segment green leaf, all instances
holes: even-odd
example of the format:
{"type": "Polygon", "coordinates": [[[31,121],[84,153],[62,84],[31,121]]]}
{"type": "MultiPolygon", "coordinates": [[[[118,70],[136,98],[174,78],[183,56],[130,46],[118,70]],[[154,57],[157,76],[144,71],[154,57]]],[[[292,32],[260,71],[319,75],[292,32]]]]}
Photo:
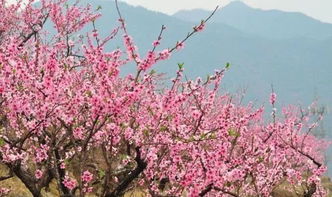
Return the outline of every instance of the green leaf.
{"type": "Polygon", "coordinates": [[[171,121],[173,118],[173,116],[172,115],[168,115],[166,118],[167,121],[171,121]]]}
{"type": "Polygon", "coordinates": [[[4,146],[5,144],[5,142],[3,138],[0,138],[0,147],[4,146]]]}
{"type": "Polygon", "coordinates": [[[207,135],[205,134],[201,134],[200,138],[201,140],[205,140],[207,137],[207,135]]]}
{"type": "Polygon", "coordinates": [[[160,127],[160,131],[167,131],[168,129],[168,127],[167,127],[163,125],[163,126],[160,127]]]}
{"type": "Polygon", "coordinates": [[[191,142],[195,141],[195,137],[193,136],[192,135],[189,139],[189,142],[191,142]]]}
{"type": "Polygon", "coordinates": [[[144,129],[143,132],[144,135],[148,137],[149,135],[149,130],[148,129],[144,129]]]}
{"type": "Polygon", "coordinates": [[[228,69],[230,68],[231,64],[228,62],[227,61],[225,68],[228,69]]]}
{"type": "Polygon", "coordinates": [[[156,73],[156,72],[153,68],[150,72],[150,75],[152,75],[156,73]]]}
{"type": "Polygon", "coordinates": [[[262,156],[261,155],[258,159],[258,161],[259,163],[264,161],[264,157],[262,156]]]}
{"type": "Polygon", "coordinates": [[[102,9],[102,6],[100,5],[99,4],[96,10],[97,11],[102,9]]]}
{"type": "Polygon", "coordinates": [[[123,160],[128,158],[128,155],[124,154],[120,154],[120,160],[123,160]]]}
{"type": "Polygon", "coordinates": [[[228,187],[229,187],[233,184],[230,182],[226,182],[225,186],[228,187]]]}
{"type": "Polygon", "coordinates": [[[178,63],[178,66],[180,70],[182,70],[184,66],[184,63],[178,63]]]}
{"type": "Polygon", "coordinates": [[[105,171],[101,169],[98,171],[99,177],[104,177],[106,173],[105,172],[105,171]]]}
{"type": "Polygon", "coordinates": [[[64,64],[64,69],[67,70],[69,69],[69,67],[65,62],[64,64]]]}
{"type": "Polygon", "coordinates": [[[128,126],[126,123],[120,123],[120,125],[121,129],[125,129],[129,127],[128,126]]]}
{"type": "Polygon", "coordinates": [[[213,133],[210,135],[210,139],[216,139],[217,137],[215,133],[213,133]]]}
{"type": "Polygon", "coordinates": [[[232,128],[228,130],[229,137],[230,136],[235,137],[239,137],[240,135],[241,134],[234,129],[232,128]]]}

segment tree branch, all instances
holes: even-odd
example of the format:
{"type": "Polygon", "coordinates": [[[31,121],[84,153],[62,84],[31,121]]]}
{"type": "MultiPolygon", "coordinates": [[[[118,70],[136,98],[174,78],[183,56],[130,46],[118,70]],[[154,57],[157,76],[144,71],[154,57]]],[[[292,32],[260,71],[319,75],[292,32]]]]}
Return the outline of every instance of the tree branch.
{"type": "Polygon", "coordinates": [[[140,147],[136,147],[135,149],[136,151],[136,156],[135,160],[137,164],[137,167],[129,173],[127,177],[125,177],[123,181],[110,193],[105,195],[107,197],[116,197],[121,196],[121,195],[130,184],[135,179],[144,171],[147,165],[147,163],[141,158],[140,147]]]}

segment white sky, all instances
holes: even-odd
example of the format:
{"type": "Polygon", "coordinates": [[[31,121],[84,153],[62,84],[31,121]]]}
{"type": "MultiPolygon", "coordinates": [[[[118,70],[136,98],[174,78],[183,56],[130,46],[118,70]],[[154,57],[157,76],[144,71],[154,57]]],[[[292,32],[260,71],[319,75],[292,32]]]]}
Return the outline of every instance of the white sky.
{"type": "MultiPolygon", "coordinates": [[[[252,7],[264,9],[277,9],[286,11],[290,11],[301,12],[307,15],[320,20],[326,22],[332,23],[332,0],[241,0],[252,7]]],[[[119,0],[124,1],[132,5],[140,5],[147,8],[151,10],[159,11],[168,14],[172,14],[179,10],[184,9],[188,9],[201,8],[205,9],[212,10],[218,5],[223,6],[234,0],[119,0]]],[[[9,2],[13,2],[16,0],[6,0],[9,2]]],[[[115,1],[113,0],[105,0],[108,1],[115,1]]]]}
{"type": "MultiPolygon", "coordinates": [[[[305,13],[305,14],[325,22],[329,22],[332,23],[332,0],[241,0],[252,7],[266,9],[277,9],[287,11],[293,11],[305,13]]],[[[130,4],[135,5],[140,5],[149,9],[158,11],[163,12],[168,14],[172,14],[179,10],[183,9],[187,9],[200,8],[212,10],[217,5],[223,6],[229,3],[232,0],[121,0],[130,4]]]]}

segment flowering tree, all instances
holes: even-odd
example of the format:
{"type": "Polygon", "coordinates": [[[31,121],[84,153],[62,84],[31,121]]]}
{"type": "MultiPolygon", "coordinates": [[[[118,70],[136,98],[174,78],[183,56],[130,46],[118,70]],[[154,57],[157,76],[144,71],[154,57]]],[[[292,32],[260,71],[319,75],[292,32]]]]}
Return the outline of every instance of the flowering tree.
{"type": "MultiPolygon", "coordinates": [[[[242,105],[230,95],[218,91],[222,77],[229,65],[205,79],[187,80],[182,79],[183,64],[179,64],[179,69],[170,86],[160,88],[159,75],[151,71],[151,67],[161,61],[169,58],[172,53],[183,48],[185,41],[194,34],[204,29],[205,24],[213,14],[199,24],[181,41],[176,42],[175,47],[158,51],[165,26],[145,56],[140,56],[132,39],[128,33],[125,24],[118,7],[119,24],[109,36],[101,39],[96,28],[85,36],[77,38],[77,34],[87,23],[93,23],[100,15],[95,13],[90,6],[81,7],[78,2],[71,5],[65,0],[41,0],[38,6],[33,4],[35,0],[30,0],[25,4],[21,1],[12,5],[0,0],[0,124],[1,132],[0,149],[1,163],[8,167],[9,174],[0,178],[4,180],[16,175],[34,196],[41,196],[41,189],[48,187],[55,180],[60,196],[84,196],[89,193],[110,197],[123,195],[128,190],[139,188],[151,196],[270,196],[277,187],[285,181],[303,186],[303,196],[322,196],[326,194],[321,185],[320,176],[327,170],[324,165],[322,152],[328,143],[315,138],[310,133],[317,123],[309,119],[310,114],[305,114],[293,107],[284,108],[279,116],[273,109],[271,122],[265,120],[263,107],[256,109],[251,104],[242,105]],[[104,51],[104,46],[119,34],[123,34],[124,48],[111,51],[104,51]],[[119,75],[121,68],[131,62],[137,64],[137,72],[123,77],[119,75]],[[51,34],[43,27],[47,21],[54,25],[56,35],[51,34]]],[[[269,101],[274,109],[276,96],[273,92],[269,101]]]]}

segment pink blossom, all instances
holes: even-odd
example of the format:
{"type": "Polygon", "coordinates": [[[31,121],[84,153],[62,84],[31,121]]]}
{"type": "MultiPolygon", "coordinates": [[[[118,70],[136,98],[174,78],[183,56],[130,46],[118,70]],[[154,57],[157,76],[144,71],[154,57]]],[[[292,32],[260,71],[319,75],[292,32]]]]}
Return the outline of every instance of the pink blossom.
{"type": "Polygon", "coordinates": [[[93,179],[93,174],[91,173],[87,170],[85,171],[84,171],[81,177],[84,182],[88,183],[92,181],[93,179]]]}
{"type": "Polygon", "coordinates": [[[73,134],[74,138],[82,140],[83,138],[84,140],[84,136],[83,129],[81,128],[75,128],[73,132],[73,134]]]}
{"type": "Polygon", "coordinates": [[[11,190],[10,189],[1,187],[0,190],[0,195],[2,196],[6,196],[11,190]]]}
{"type": "Polygon", "coordinates": [[[40,148],[36,148],[35,151],[36,151],[35,156],[35,161],[38,163],[43,162],[41,161],[47,160],[48,156],[48,152],[49,148],[47,145],[43,145],[43,143],[40,148]]]}
{"type": "Polygon", "coordinates": [[[65,169],[66,167],[65,163],[63,161],[60,165],[60,169],[65,169]]]}
{"type": "Polygon", "coordinates": [[[97,37],[98,35],[98,31],[94,31],[92,35],[94,36],[92,37],[97,37]]]}
{"type": "Polygon", "coordinates": [[[77,184],[76,180],[72,179],[67,176],[66,176],[64,180],[62,182],[66,188],[67,187],[69,190],[73,190],[76,186],[77,184]]]}
{"type": "Polygon", "coordinates": [[[158,47],[156,46],[160,45],[160,40],[155,40],[157,41],[154,41],[152,45],[155,47],[158,47]]]}
{"type": "Polygon", "coordinates": [[[202,22],[201,24],[195,27],[194,26],[195,31],[199,32],[203,31],[205,27],[205,23],[202,22]]]}
{"type": "Polygon", "coordinates": [[[93,187],[84,187],[83,190],[83,192],[87,193],[91,193],[93,191],[93,187]]]}
{"type": "Polygon", "coordinates": [[[168,49],[166,49],[164,50],[160,52],[159,51],[159,56],[161,60],[165,60],[169,58],[171,54],[170,53],[168,49]]]}
{"type": "Polygon", "coordinates": [[[185,46],[184,42],[178,42],[176,46],[176,49],[179,50],[183,49],[185,46]]]}
{"type": "Polygon", "coordinates": [[[43,176],[43,172],[40,170],[38,168],[35,172],[35,176],[38,180],[39,179],[43,176]]]}
{"type": "Polygon", "coordinates": [[[276,93],[272,92],[274,93],[271,93],[270,97],[270,101],[269,99],[271,105],[274,105],[276,101],[277,96],[276,93]]]}

